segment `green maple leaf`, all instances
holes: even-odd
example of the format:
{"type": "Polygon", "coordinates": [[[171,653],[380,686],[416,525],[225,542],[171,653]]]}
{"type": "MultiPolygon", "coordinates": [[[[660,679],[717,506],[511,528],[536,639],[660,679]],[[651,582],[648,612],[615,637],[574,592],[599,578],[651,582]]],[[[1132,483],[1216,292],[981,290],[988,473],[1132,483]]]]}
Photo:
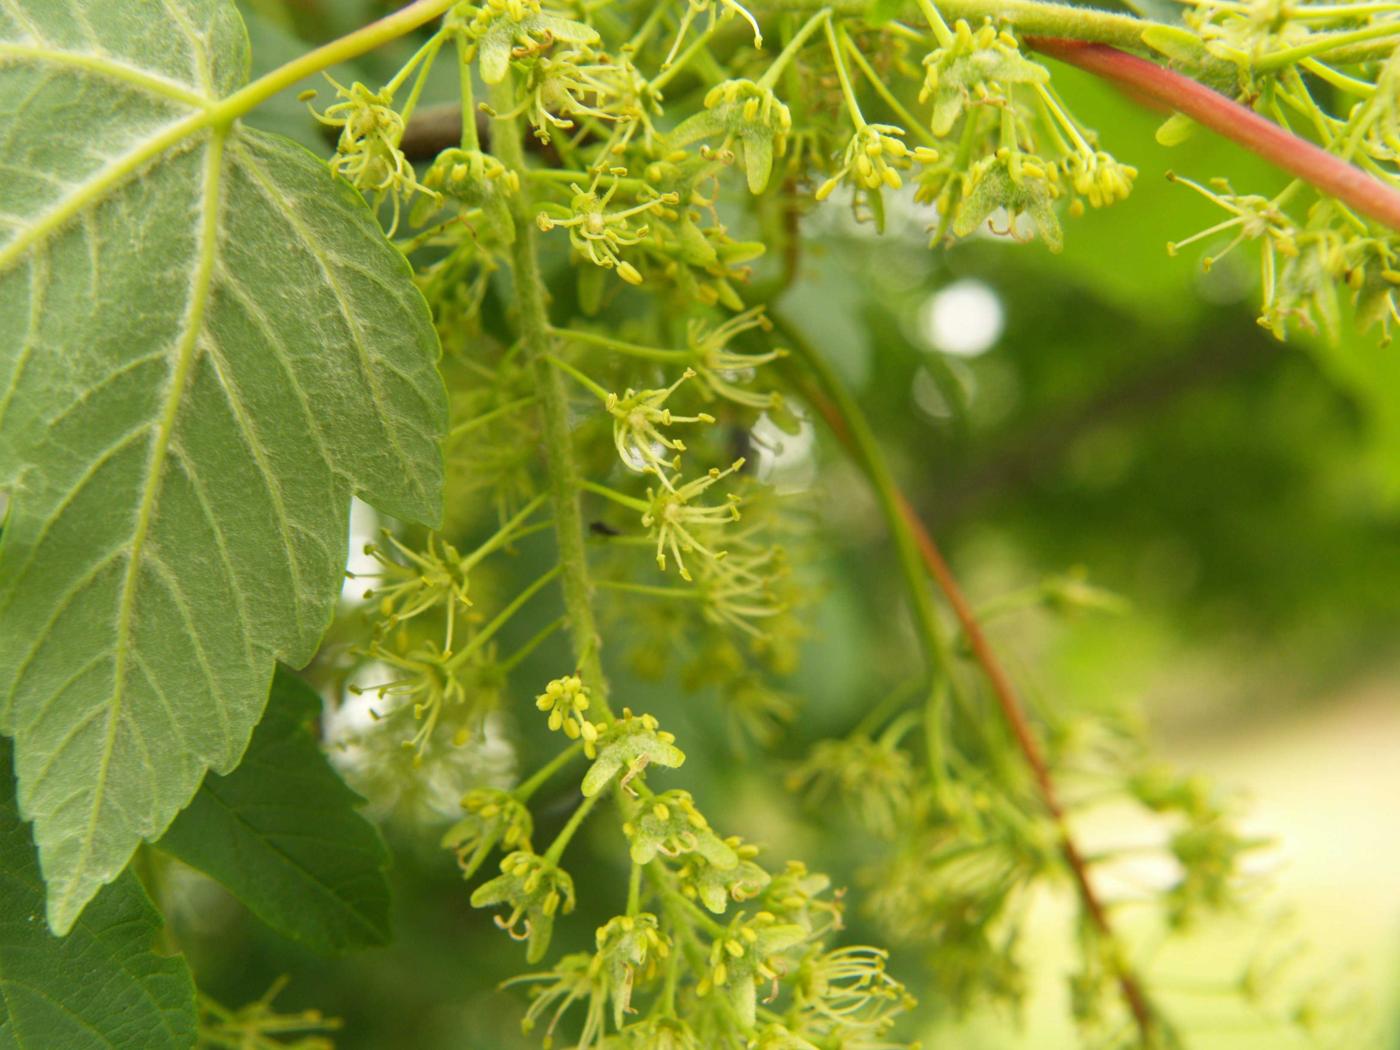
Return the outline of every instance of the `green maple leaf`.
{"type": "Polygon", "coordinates": [[[9,742],[0,739],[0,1047],[24,1050],[181,1050],[192,1045],[196,1034],[195,991],[191,975],[183,957],[158,955],[153,949],[162,921],[135,875],[127,872],[98,896],[67,938],[54,937],[41,920],[45,894],[29,833],[18,815],[9,742]]]}
{"type": "Polygon", "coordinates": [[[139,841],[158,838],[210,770],[234,768],[262,712],[276,659],[300,666],[314,653],[338,594],[346,551],[346,512],[352,493],[397,516],[431,523],[439,515],[445,401],[430,318],[404,260],[385,240],[360,196],[300,146],[237,124],[237,106],[220,106],[245,80],[249,59],[245,30],[230,0],[181,0],[136,4],[2,1],[0,9],[0,147],[7,187],[0,213],[0,483],[11,495],[0,556],[0,730],[14,737],[20,809],[33,822],[53,929],[66,932],[98,889],[121,871],[139,841]]]}
{"type": "Polygon", "coordinates": [[[332,955],[389,942],[390,891],[387,878],[388,852],[376,828],[356,810],[362,800],[348,788],[323,755],[313,728],[321,713],[321,697],[296,675],[280,669],[275,677],[267,711],[237,769],[226,776],[209,775],[191,805],[182,812],[158,843],[159,848],[218,880],[270,927],[322,954],[332,955]]]}

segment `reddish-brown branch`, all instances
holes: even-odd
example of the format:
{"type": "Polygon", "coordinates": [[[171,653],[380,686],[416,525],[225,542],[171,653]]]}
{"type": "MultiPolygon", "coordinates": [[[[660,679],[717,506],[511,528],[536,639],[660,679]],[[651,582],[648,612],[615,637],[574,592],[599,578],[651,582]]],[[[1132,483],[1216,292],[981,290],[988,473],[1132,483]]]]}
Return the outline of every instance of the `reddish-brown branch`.
{"type": "MultiPolygon", "coordinates": [[[[1074,838],[1047,761],[1029,723],[1025,709],[986,636],[974,612],[931,535],[902,492],[895,491],[896,500],[903,523],[915,541],[923,564],[949,603],[967,639],[975,659],[988,680],[1003,715],[1031,772],[1044,804],[1056,826],[1062,852],[1076,886],[1077,893],[1094,926],[1117,953],[1116,940],[1109,914],[1090,878],[1087,863],[1074,838]]],[[[1115,954],[1114,961],[1119,988],[1147,1047],[1157,1046],[1157,1019],[1145,993],[1126,961],[1115,954]]],[[[844,446],[858,453],[849,425],[833,401],[810,389],[803,392],[844,446]]]]}
{"type": "Polygon", "coordinates": [[[1275,166],[1306,181],[1323,192],[1395,230],[1400,230],[1400,192],[1329,152],[1262,117],[1254,111],[1182,74],[1106,45],[1057,38],[1032,36],[1025,39],[1030,47],[1123,86],[1132,93],[1163,104],[1262,157],[1275,166]]]}
{"type": "MultiPolygon", "coordinates": [[[[1108,941],[1114,940],[1110,918],[1089,877],[1088,866],[1070,831],[1052,774],[1026,716],[1025,710],[970,606],[933,539],[902,493],[897,493],[900,510],[918,546],[925,565],[952,608],[976,660],[988,680],[1002,712],[1033,775],[1045,805],[1059,830],[1061,850],[1076,884],[1080,898],[1094,925],[1108,941]]],[[[1154,1014],[1141,987],[1123,959],[1115,959],[1120,989],[1148,1046],[1153,1044],[1154,1014]]]]}

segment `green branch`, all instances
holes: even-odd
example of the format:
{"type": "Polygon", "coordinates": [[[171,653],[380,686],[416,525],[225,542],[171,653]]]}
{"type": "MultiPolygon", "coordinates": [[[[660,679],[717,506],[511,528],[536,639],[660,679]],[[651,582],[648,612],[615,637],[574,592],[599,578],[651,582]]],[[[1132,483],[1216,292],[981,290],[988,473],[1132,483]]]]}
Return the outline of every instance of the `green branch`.
{"type": "MultiPolygon", "coordinates": [[[[1070,828],[1049,765],[1031,729],[1023,707],[969,605],[930,536],[895,483],[863,412],[825,359],[780,314],[769,314],[802,362],[813,372],[825,396],[813,405],[866,472],[897,545],[908,589],[921,620],[931,613],[932,601],[923,582],[926,574],[933,577],[952,606],[976,659],[986,676],[1010,730],[1034,778],[1044,804],[1059,833],[1061,851],[1086,914],[1107,945],[1121,992],[1141,1037],[1141,1046],[1153,1050],[1161,1045],[1161,1021],[1121,949],[1107,909],[1089,877],[1087,863],[1070,828]]],[[[951,659],[935,615],[935,631],[925,637],[932,657],[947,669],[951,659]]]]}
{"type": "Polygon", "coordinates": [[[270,72],[214,105],[206,112],[206,122],[212,125],[227,124],[283,90],[318,72],[357,57],[404,35],[444,13],[457,0],[418,0],[399,11],[303,55],[270,72]]]}
{"type": "MultiPolygon", "coordinates": [[[[1027,34],[1063,37],[1080,40],[1107,43],[1120,47],[1143,50],[1142,34],[1148,27],[1163,24],[1129,15],[1083,7],[1029,0],[945,0],[937,4],[937,11],[947,21],[965,20],[975,26],[988,19],[994,23],[1027,34]]],[[[778,0],[775,6],[800,9],[828,6],[837,16],[869,16],[875,6],[868,0],[834,0],[820,4],[812,0],[778,0]]]]}
{"type": "MultiPolygon", "coordinates": [[[[577,668],[605,720],[613,720],[600,654],[601,642],[592,603],[592,585],[584,543],[585,531],[579,502],[580,480],[574,457],[569,422],[569,404],[563,376],[550,361],[555,341],[550,325],[537,251],[538,230],[529,211],[528,180],[521,178],[521,188],[514,201],[515,239],[510,249],[520,336],[534,369],[542,419],[542,434],[559,557],[567,627],[577,668]]],[[[523,175],[526,170],[521,128],[517,116],[498,117],[492,147],[501,163],[523,175]]],[[[492,88],[492,104],[497,114],[512,114],[517,107],[514,88],[510,75],[492,88]]]]}

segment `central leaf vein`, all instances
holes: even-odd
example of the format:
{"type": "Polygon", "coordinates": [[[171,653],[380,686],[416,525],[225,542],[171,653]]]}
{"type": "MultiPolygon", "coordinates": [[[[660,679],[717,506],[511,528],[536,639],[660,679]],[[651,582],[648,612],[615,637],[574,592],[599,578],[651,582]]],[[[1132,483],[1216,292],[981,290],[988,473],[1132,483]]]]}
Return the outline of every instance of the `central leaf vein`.
{"type": "MultiPolygon", "coordinates": [[[[201,198],[203,207],[199,251],[190,290],[190,300],[154,440],[121,591],[115,638],[115,665],[107,734],[101,750],[87,824],[82,834],[78,866],[85,867],[93,845],[107,793],[108,771],[125,708],[126,664],[133,645],[132,633],[140,571],[165,469],[165,461],[189,378],[197,355],[198,336],[202,326],[216,254],[225,131],[216,131],[208,144],[201,198]]],[[[220,693],[211,674],[211,685],[220,693]]]]}

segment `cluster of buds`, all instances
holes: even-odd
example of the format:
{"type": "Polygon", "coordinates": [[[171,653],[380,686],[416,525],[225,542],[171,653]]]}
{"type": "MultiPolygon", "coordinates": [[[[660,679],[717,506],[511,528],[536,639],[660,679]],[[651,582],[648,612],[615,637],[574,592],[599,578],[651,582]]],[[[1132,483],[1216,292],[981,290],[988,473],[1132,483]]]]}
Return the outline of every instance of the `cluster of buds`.
{"type": "Polygon", "coordinates": [[[556,914],[572,912],[576,902],[573,881],[567,873],[546,857],[524,850],[518,850],[507,855],[500,863],[501,875],[479,886],[471,895],[471,906],[478,908],[505,905],[511,909],[508,916],[495,918],[496,925],[507,932],[513,939],[527,942],[527,960],[532,964],[541,960],[548,948],[556,914]]]}
{"type": "Polygon", "coordinates": [[[776,990],[780,977],[788,969],[782,955],[807,940],[809,932],[797,924],[780,922],[771,912],[761,911],[749,918],[741,914],[734,919],[726,933],[715,940],[710,949],[708,974],[697,987],[697,993],[703,996],[713,991],[725,995],[743,1027],[752,1030],[757,1020],[757,985],[768,984],[776,990]]]}
{"type": "Polygon", "coordinates": [[[1311,329],[1313,312],[1319,313],[1330,332],[1335,333],[1340,325],[1337,280],[1345,280],[1350,270],[1346,245],[1349,240],[1328,224],[1327,208],[1321,209],[1316,226],[1301,231],[1276,200],[1255,194],[1236,194],[1226,179],[1215,179],[1207,187],[1169,172],[1167,177],[1194,190],[1224,210],[1230,217],[1182,240],[1167,244],[1168,253],[1175,255],[1184,247],[1227,232],[1233,235],[1223,247],[1203,257],[1202,266],[1206,270],[1247,240],[1259,243],[1264,306],[1260,323],[1282,339],[1292,319],[1311,329]]]}
{"type": "Polygon", "coordinates": [[[532,985],[532,1002],[521,1027],[528,1033],[552,1010],[543,1045],[552,1047],[554,1033],[565,1013],[576,1002],[588,1003],[575,1046],[576,1050],[597,1050],[600,1046],[635,1048],[639,1050],[699,1050],[696,1042],[672,1042],[670,1029],[688,1034],[688,1028],[680,1022],[654,1018],[632,1026],[627,1025],[634,989],[658,978],[661,965],[672,955],[672,945],[654,914],[643,913],[615,917],[598,929],[595,938],[597,949],[594,953],[577,952],[563,957],[551,972],[526,975],[505,983],[532,985]],[[618,1038],[603,1043],[609,999],[618,1038]]]}
{"type": "Polygon", "coordinates": [[[503,986],[530,985],[531,1004],[522,1021],[522,1032],[530,1034],[546,1014],[552,1013],[542,1044],[547,1048],[554,1046],[554,1034],[559,1024],[571,1006],[579,1002],[587,1003],[587,1008],[576,1045],[577,1050],[596,1050],[605,1028],[608,991],[605,974],[595,964],[596,957],[586,952],[577,952],[563,956],[550,972],[523,975],[504,982],[503,986]]]}
{"type": "Polygon", "coordinates": [[[1168,180],[1188,186],[1229,213],[1231,217],[1180,241],[1167,244],[1169,254],[1175,255],[1184,247],[1227,231],[1235,233],[1224,249],[1203,258],[1203,267],[1208,270],[1221,258],[1246,240],[1260,240],[1286,256],[1298,255],[1297,231],[1292,221],[1273,200],[1260,195],[1235,193],[1227,180],[1221,179],[1212,180],[1210,188],[1168,172],[1168,180]]]}
{"type": "Polygon", "coordinates": [[[850,180],[859,191],[878,192],[883,188],[899,189],[903,184],[899,171],[908,168],[915,162],[927,164],[937,160],[938,152],[922,145],[911,150],[903,140],[904,130],[896,126],[883,124],[863,124],[856,131],[845,150],[839,170],[818,188],[815,196],[818,201],[826,199],[843,181],[850,180]]]}
{"type": "Polygon", "coordinates": [[[402,543],[387,530],[382,530],[382,543],[365,545],[364,552],[378,563],[379,571],[372,573],[346,573],[351,579],[374,579],[383,581],[364,591],[363,598],[373,603],[380,618],[378,629],[381,634],[434,609],[442,608],[446,622],[443,652],[451,652],[457,611],[471,606],[468,590],[467,562],[452,544],[430,535],[424,551],[416,553],[402,543]],[[394,551],[403,561],[390,555],[394,551]]]}
{"type": "MultiPolygon", "coordinates": [[[[1075,193],[1095,208],[1104,207],[1127,198],[1138,173],[1136,168],[1121,163],[1103,150],[1076,150],[1063,161],[1064,170],[1075,193]]],[[[1071,206],[1071,213],[1083,208],[1078,199],[1071,206]]]]}
{"type": "Polygon", "coordinates": [[[590,706],[588,691],[576,674],[549,681],[544,692],[536,696],[536,707],[543,712],[548,712],[548,726],[551,731],[562,731],[571,740],[582,739],[589,757],[596,757],[595,744],[599,737],[601,726],[590,721],[585,714],[590,706]]]}
{"type": "Polygon", "coordinates": [[[1232,819],[1229,802],[1204,777],[1180,776],[1162,767],[1151,767],[1138,773],[1128,784],[1132,796],[1151,812],[1180,821],[1169,837],[1168,850],[1179,867],[1179,879],[1168,893],[1168,916],[1173,925],[1185,927],[1201,914],[1227,906],[1247,878],[1242,863],[1245,856],[1268,845],[1268,840],[1243,836],[1232,819]]]}
{"type": "Polygon", "coordinates": [[[1020,240],[1030,238],[1017,229],[1017,217],[1026,216],[1049,250],[1059,252],[1063,245],[1063,236],[1054,205],[1063,192],[1058,167],[1035,155],[1016,148],[1004,146],[974,165],[965,182],[952,229],[957,236],[967,236],[986,223],[992,233],[1020,240]],[[999,209],[1006,212],[1006,226],[999,229],[989,221],[999,209]]]}
{"type": "Polygon", "coordinates": [[[1400,238],[1391,237],[1386,239],[1374,239],[1365,243],[1348,276],[1348,285],[1354,289],[1357,299],[1357,322],[1364,329],[1377,324],[1381,330],[1381,346],[1390,344],[1390,324],[1400,325],[1400,238]]]}
{"type": "Polygon", "coordinates": [[[677,857],[689,853],[697,853],[713,866],[727,870],[735,868],[740,860],[734,850],[710,828],[707,820],[699,811],[688,792],[677,789],[652,796],[635,817],[624,824],[623,829],[630,842],[630,854],[634,864],[647,865],[660,854],[669,857],[677,857]]]}
{"type": "Polygon", "coordinates": [[[790,790],[807,790],[811,801],[818,803],[834,790],[853,802],[864,826],[883,838],[894,838],[905,821],[901,819],[908,813],[917,779],[908,755],[894,740],[857,735],[846,739],[823,740],[816,745],[807,760],[787,778],[790,790]]]}
{"type": "MultiPolygon", "coordinates": [[[[451,148],[443,151],[437,156],[423,177],[423,185],[442,198],[453,200],[465,208],[480,208],[491,232],[503,243],[509,243],[514,234],[506,199],[519,191],[519,176],[494,157],[479,150],[451,148]]],[[[439,201],[425,198],[418,203],[410,214],[410,221],[416,225],[424,224],[439,201]]]]}
{"type": "Polygon", "coordinates": [[[621,787],[626,791],[632,779],[642,774],[649,765],[678,769],[684,762],[686,755],[676,746],[674,734],[660,730],[658,721],[649,714],[634,715],[630,709],[624,707],[622,716],[603,729],[593,745],[594,760],[581,785],[581,792],[586,797],[597,795],[621,772],[621,787]]]}
{"type": "Polygon", "coordinates": [[[746,332],[756,330],[767,332],[772,328],[761,307],[754,307],[727,318],[718,325],[711,326],[700,320],[691,320],[687,330],[687,342],[693,357],[693,366],[699,386],[708,396],[721,398],[746,407],[762,410],[775,409],[781,405],[781,396],[776,391],[758,392],[735,380],[750,377],[756,369],[785,356],[786,350],[776,349],[760,353],[745,354],[731,349],[730,343],[746,332]]]}
{"type": "Polygon", "coordinates": [[[787,921],[796,923],[814,934],[843,928],[844,906],[841,891],[831,896],[831,879],[824,874],[810,871],[802,861],[789,860],[783,871],[773,876],[763,896],[763,902],[767,909],[781,915],[787,921]]]}
{"type": "MultiPolygon", "coordinates": [[[[1316,30],[1330,28],[1315,18],[1306,20],[1292,18],[1293,6],[1281,0],[1261,0],[1248,4],[1217,0],[1194,0],[1183,8],[1183,20],[1200,40],[1196,45],[1214,57],[1235,63],[1246,73],[1256,60],[1286,48],[1306,42],[1316,30]]],[[[1339,12],[1335,20],[1352,26],[1355,15],[1339,12]]],[[[1326,5],[1319,5],[1315,10],[1325,15],[1326,5]]]]}
{"type": "Polygon", "coordinates": [[[836,1040],[832,1045],[859,1046],[861,1039],[875,1040],[887,1034],[899,1013],[912,1007],[915,1002],[903,986],[888,973],[886,951],[866,946],[853,946],[807,956],[796,971],[794,999],[804,1021],[804,1034],[836,1040]]]}
{"type": "Polygon", "coordinates": [[[743,541],[728,550],[724,558],[706,560],[701,565],[698,583],[707,619],[736,629],[757,640],[763,640],[768,635],[758,622],[771,620],[788,611],[789,604],[778,588],[788,571],[781,547],[751,549],[743,541]]]}
{"type": "Polygon", "coordinates": [[[658,107],[645,79],[627,57],[596,56],[588,49],[576,49],[543,57],[532,67],[527,87],[526,114],[540,142],[549,143],[553,129],[568,131],[575,127],[575,117],[638,126],[650,132],[650,116],[658,107]]]}
{"type": "Polygon", "coordinates": [[[691,899],[698,899],[711,913],[723,915],[730,901],[743,902],[759,895],[770,883],[771,875],[753,859],[760,853],[757,846],[743,842],[739,836],[728,836],[723,841],[738,859],[738,863],[729,867],[715,866],[699,853],[689,853],[677,871],[682,894],[691,899]]]}
{"type": "Polygon", "coordinates": [[[578,45],[590,45],[599,42],[598,33],[590,26],[544,10],[539,0],[486,0],[476,11],[463,30],[472,41],[482,79],[487,84],[498,84],[506,78],[511,62],[533,58],[546,52],[557,42],[578,45]]]}
{"type": "Polygon", "coordinates": [[[974,31],[965,20],[958,20],[953,27],[953,39],[924,58],[925,80],[919,98],[921,104],[932,100],[931,131],[939,138],[947,136],[968,107],[976,105],[1007,105],[1007,93],[1012,85],[1046,83],[1050,75],[1044,67],[1026,58],[1012,35],[987,23],[974,31]]]}
{"type": "Polygon", "coordinates": [[[732,79],[713,87],[704,98],[704,110],[691,116],[676,127],[667,141],[671,149],[681,149],[707,139],[720,138],[724,145],[737,144],[741,150],[747,183],[752,194],[761,194],[768,185],[775,158],[785,154],[792,125],[791,112],[768,87],[747,79],[732,79]]]}
{"type": "Polygon", "coordinates": [[[529,851],[534,822],[528,807],[508,791],[495,788],[476,788],[466,793],[460,802],[467,815],[450,827],[441,840],[442,847],[455,852],[465,877],[471,877],[497,845],[512,851],[529,851]]]}
{"type": "MultiPolygon", "coordinates": [[[[400,631],[388,643],[378,642],[369,651],[374,658],[392,668],[398,674],[389,681],[367,687],[352,685],[349,690],[356,694],[373,693],[384,699],[396,701],[396,710],[410,710],[419,725],[414,735],[403,743],[404,748],[414,752],[415,763],[421,763],[429,742],[445,710],[467,702],[467,690],[460,663],[452,655],[432,642],[415,643],[405,631],[400,631]]],[[[453,741],[459,745],[467,742],[471,732],[464,727],[453,741]]],[[[486,704],[477,704],[478,708],[484,711],[486,704]]]]}
{"type": "Polygon", "coordinates": [[[631,999],[634,988],[639,981],[649,981],[658,975],[660,966],[670,955],[671,945],[668,937],[660,931],[657,916],[648,913],[615,917],[597,930],[595,938],[597,949],[592,965],[595,969],[605,971],[614,1007],[614,1025],[621,1030],[628,1014],[632,1012],[631,999]]]}

